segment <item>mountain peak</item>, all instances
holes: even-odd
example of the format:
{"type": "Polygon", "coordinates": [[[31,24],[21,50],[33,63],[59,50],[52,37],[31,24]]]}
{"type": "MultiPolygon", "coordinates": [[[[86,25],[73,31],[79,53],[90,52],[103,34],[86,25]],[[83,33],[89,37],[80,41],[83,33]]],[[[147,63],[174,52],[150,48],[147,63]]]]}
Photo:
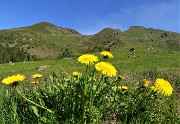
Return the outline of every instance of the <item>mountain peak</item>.
{"type": "Polygon", "coordinates": [[[100,36],[104,37],[109,36],[107,37],[111,36],[115,37],[119,35],[121,32],[119,29],[106,28],[102,30],[96,34],[96,36],[100,36]]]}
{"type": "Polygon", "coordinates": [[[39,26],[37,27],[42,26],[42,27],[49,26],[57,26],[53,24],[48,22],[40,22],[32,25],[33,26],[39,26]]]}
{"type": "Polygon", "coordinates": [[[54,35],[69,34],[75,34],[79,35],[80,33],[73,29],[67,28],[65,28],[59,27],[51,23],[47,22],[41,22],[34,24],[30,26],[24,28],[31,30],[40,32],[45,33],[49,33],[54,35]]]}

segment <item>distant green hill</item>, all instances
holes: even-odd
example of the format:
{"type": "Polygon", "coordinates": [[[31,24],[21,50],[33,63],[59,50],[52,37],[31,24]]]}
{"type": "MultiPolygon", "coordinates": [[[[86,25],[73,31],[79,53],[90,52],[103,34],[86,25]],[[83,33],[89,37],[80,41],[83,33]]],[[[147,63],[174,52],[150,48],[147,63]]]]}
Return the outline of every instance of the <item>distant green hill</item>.
{"type": "Polygon", "coordinates": [[[123,32],[118,29],[114,29],[108,28],[104,29],[96,34],[92,35],[83,35],[73,29],[59,27],[50,23],[46,22],[41,22],[30,26],[24,27],[5,30],[0,30],[0,59],[1,57],[0,63],[4,63],[12,61],[14,62],[18,61],[31,60],[56,59],[64,58],[69,57],[76,57],[84,53],[95,53],[100,51],[107,50],[112,51],[115,55],[119,55],[119,57],[127,57],[134,53],[128,50],[133,48],[140,54],[136,56],[142,56],[145,54],[150,54],[162,51],[165,51],[171,54],[175,53],[180,51],[180,34],[178,33],[161,30],[157,29],[147,28],[140,26],[132,26],[127,30],[123,32]]]}
{"type": "Polygon", "coordinates": [[[65,28],[59,27],[53,24],[46,22],[42,22],[35,24],[31,26],[25,27],[23,28],[25,29],[37,32],[45,33],[45,34],[60,35],[75,35],[73,34],[79,35],[80,33],[73,29],[67,28],[65,28]]]}

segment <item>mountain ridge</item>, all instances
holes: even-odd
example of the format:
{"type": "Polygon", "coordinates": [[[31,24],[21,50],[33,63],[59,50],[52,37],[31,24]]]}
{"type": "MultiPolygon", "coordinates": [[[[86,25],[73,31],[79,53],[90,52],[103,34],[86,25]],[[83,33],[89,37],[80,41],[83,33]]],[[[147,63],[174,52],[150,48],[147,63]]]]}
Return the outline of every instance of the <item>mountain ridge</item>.
{"type": "MultiPolygon", "coordinates": [[[[47,22],[43,21],[45,22],[40,22],[27,26],[19,27],[15,28],[11,28],[5,29],[0,30],[1,31],[16,29],[23,29],[21,28],[32,29],[32,31],[34,26],[35,26],[34,30],[35,29],[39,28],[39,26],[45,26],[43,27],[49,26],[53,26],[59,28],[67,30],[66,29],[72,30],[77,33],[83,35],[84,35],[86,34],[83,34],[74,29],[70,28],[65,28],[61,27],[49,22],[47,22]]],[[[131,26],[126,30],[122,31],[120,29],[116,28],[109,28],[111,29],[120,30],[122,32],[124,32],[130,30],[134,30],[134,32],[137,28],[138,30],[141,29],[156,30],[168,32],[176,33],[180,34],[180,33],[172,31],[170,31],[159,29],[148,27],[150,28],[143,26],[139,26],[135,25],[137,26],[131,26]]],[[[97,32],[93,34],[89,34],[90,35],[93,35],[98,33],[105,29],[107,29],[110,27],[105,27],[107,28],[104,28],[97,32]]],[[[86,36],[87,35],[88,35],[87,33],[86,36]]]]}
{"type": "MultiPolygon", "coordinates": [[[[29,26],[23,27],[4,30],[0,30],[0,45],[3,49],[7,49],[14,48],[23,49],[21,50],[27,54],[23,55],[26,56],[24,60],[28,60],[51,59],[57,59],[67,57],[76,57],[84,53],[91,53],[98,52],[104,50],[114,51],[116,52],[120,50],[126,50],[132,47],[137,48],[141,50],[151,47],[154,49],[172,51],[180,51],[180,34],[178,33],[161,30],[160,29],[146,28],[142,26],[131,26],[127,31],[122,31],[119,29],[105,28],[95,34],[91,35],[84,35],[73,29],[69,28],[62,28],[48,22],[40,22],[29,26]]],[[[7,61],[12,61],[12,59],[4,57],[0,55],[1,59],[7,59],[7,61]]],[[[16,56],[14,55],[8,55],[11,56],[16,56]]]]}

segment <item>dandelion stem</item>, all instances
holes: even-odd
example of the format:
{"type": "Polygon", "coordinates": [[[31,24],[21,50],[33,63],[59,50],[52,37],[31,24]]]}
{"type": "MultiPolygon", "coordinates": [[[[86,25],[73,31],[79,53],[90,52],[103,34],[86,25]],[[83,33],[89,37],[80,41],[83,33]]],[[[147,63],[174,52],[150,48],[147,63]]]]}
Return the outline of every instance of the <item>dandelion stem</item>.
{"type": "Polygon", "coordinates": [[[104,77],[104,75],[102,75],[101,79],[99,81],[95,90],[94,96],[99,88],[100,84],[104,77]]]}
{"type": "Polygon", "coordinates": [[[54,112],[49,109],[43,106],[38,104],[33,101],[30,100],[23,95],[22,95],[20,91],[16,88],[17,93],[23,98],[27,101],[41,108],[46,110],[51,113],[52,113],[54,112]]]}
{"type": "Polygon", "coordinates": [[[92,96],[90,100],[90,113],[92,113],[93,105],[94,100],[96,95],[96,93],[98,90],[100,86],[100,84],[104,77],[104,76],[103,74],[99,81],[94,92],[92,92],[92,96]]]}
{"type": "Polygon", "coordinates": [[[85,80],[83,81],[84,89],[84,95],[86,95],[87,89],[86,82],[87,84],[88,78],[88,70],[89,66],[87,64],[85,72],[85,80]]]}
{"type": "Polygon", "coordinates": [[[69,74],[64,70],[62,66],[58,63],[59,67],[64,71],[67,76],[69,76],[69,74]]]}

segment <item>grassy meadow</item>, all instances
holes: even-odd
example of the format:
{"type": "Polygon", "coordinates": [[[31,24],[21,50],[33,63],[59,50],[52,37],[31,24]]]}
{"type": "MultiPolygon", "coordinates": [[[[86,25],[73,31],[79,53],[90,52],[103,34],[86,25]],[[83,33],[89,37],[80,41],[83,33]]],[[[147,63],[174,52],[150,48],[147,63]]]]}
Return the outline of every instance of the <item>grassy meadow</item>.
{"type": "Polygon", "coordinates": [[[0,31],[0,62],[0,78],[0,124],[87,124],[91,123],[96,124],[180,124],[180,70],[180,37],[179,33],[171,32],[139,26],[132,26],[126,31],[121,32],[119,29],[106,28],[94,35],[83,35],[79,33],[74,29],[62,28],[46,22],[41,22],[31,26],[0,31]],[[99,55],[103,50],[107,50],[104,55],[99,55]],[[20,50],[22,54],[18,55],[20,50]],[[129,50],[133,48],[135,51],[129,50]]]}
{"type": "Polygon", "coordinates": [[[117,51],[112,51],[113,58],[104,59],[99,52],[94,53],[97,58],[90,57],[83,60],[78,58],[70,58],[55,60],[48,60],[34,61],[0,64],[1,71],[0,73],[2,82],[0,85],[0,123],[3,124],[11,123],[15,124],[26,123],[48,123],[52,124],[61,123],[98,123],[106,124],[110,123],[131,124],[148,123],[176,124],[180,123],[179,116],[180,118],[180,94],[179,96],[180,86],[179,66],[180,53],[176,51],[172,53],[168,51],[156,51],[151,53],[141,50],[133,52],[130,52],[125,48],[117,51]],[[37,70],[36,67],[47,65],[47,68],[42,70],[37,70]],[[110,65],[106,63],[104,66],[101,62],[108,62],[110,65]],[[3,80],[9,76],[9,80],[3,80]],[[16,76],[14,80],[12,75],[16,76]],[[157,88],[153,90],[152,86],[157,88]],[[92,65],[88,63],[92,61],[92,65]],[[96,61],[98,57],[99,62],[96,61]],[[99,66],[97,64],[100,62],[99,66]],[[16,74],[21,74],[20,76],[16,74]]]}

